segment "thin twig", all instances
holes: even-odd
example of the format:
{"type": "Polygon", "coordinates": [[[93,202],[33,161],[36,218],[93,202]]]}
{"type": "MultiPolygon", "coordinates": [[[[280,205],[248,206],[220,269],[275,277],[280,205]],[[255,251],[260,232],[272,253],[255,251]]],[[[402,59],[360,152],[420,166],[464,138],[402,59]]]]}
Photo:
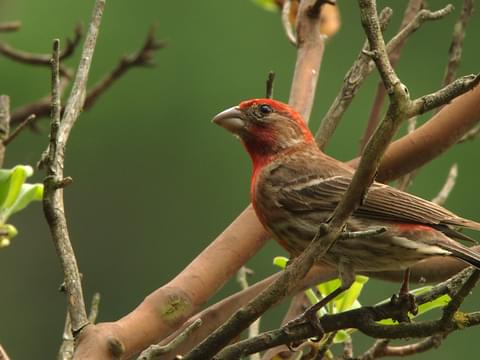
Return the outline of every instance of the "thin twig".
{"type": "MultiPolygon", "coordinates": [[[[5,43],[0,42],[0,54],[2,54],[6,57],[14,61],[30,65],[50,66],[51,54],[36,54],[17,49],[16,49],[5,43]]],[[[67,44],[64,51],[59,56],[60,60],[63,60],[71,56],[80,42],[83,34],[82,26],[77,25],[74,31],[74,35],[73,39],[66,39],[67,44]]],[[[71,77],[70,71],[66,68],[60,65],[60,74],[67,77],[71,77]]]]}
{"type": "Polygon", "coordinates": [[[0,32],[12,32],[17,31],[19,30],[21,26],[21,22],[19,21],[13,21],[9,22],[6,22],[0,23],[0,32]]]}
{"type": "Polygon", "coordinates": [[[468,141],[476,139],[479,136],[480,132],[480,125],[478,125],[476,126],[470,130],[465,134],[463,136],[458,142],[458,143],[462,143],[468,141]]]}
{"type": "Polygon", "coordinates": [[[444,86],[452,82],[455,78],[457,70],[459,66],[462,54],[462,46],[466,31],[466,27],[470,18],[473,13],[474,7],[474,0],[464,0],[462,10],[456,23],[453,30],[452,39],[449,50],[449,56],[447,65],[444,76],[443,83],[444,86]]]}
{"type": "MultiPolygon", "coordinates": [[[[243,265],[237,272],[237,280],[242,290],[248,289],[249,285],[247,278],[248,275],[252,275],[254,271],[243,265]]],[[[248,339],[253,337],[258,336],[260,327],[260,317],[249,326],[248,331],[248,339]]],[[[250,360],[260,360],[260,354],[253,354],[250,356],[250,360]]]]}
{"type": "Polygon", "coordinates": [[[10,358],[5,350],[1,344],[0,345],[0,360],[10,360],[10,358]]]}
{"type": "Polygon", "coordinates": [[[135,67],[150,67],[154,66],[153,59],[155,52],[165,47],[166,43],[163,41],[159,41],[155,36],[155,28],[153,25],[149,31],[142,47],[136,52],[122,58],[114,69],[92,87],[89,91],[85,100],[84,109],[89,109],[98,100],[99,96],[111,87],[111,85],[128,71],[135,67]]]}
{"type": "MultiPolygon", "coordinates": [[[[370,58],[364,54],[364,51],[369,49],[368,40],[365,40],[364,44],[356,59],[344,77],[343,83],[342,87],[325,115],[322,120],[319,128],[315,136],[317,143],[321,150],[325,148],[337,127],[343,115],[349,106],[364,80],[374,69],[374,65],[370,58]]],[[[379,18],[383,32],[385,30],[393,13],[391,8],[386,7],[380,13],[379,18]]]]}
{"type": "Polygon", "coordinates": [[[386,232],[388,228],[382,227],[378,228],[365,230],[364,231],[344,232],[340,233],[339,239],[353,239],[365,237],[373,237],[381,234],[386,232]]]}
{"type": "Polygon", "coordinates": [[[272,99],[273,98],[274,88],[275,73],[274,71],[270,71],[267,78],[266,85],[266,98],[272,99]]]}
{"type": "MultiPolygon", "coordinates": [[[[315,137],[318,144],[321,149],[325,148],[339,123],[343,115],[348,108],[361,85],[365,79],[373,70],[375,66],[373,62],[364,55],[368,52],[368,45],[364,45],[361,52],[345,77],[343,86],[324,117],[318,130],[315,137]]],[[[386,47],[388,53],[390,53],[400,45],[424,23],[431,20],[437,20],[445,16],[453,10],[452,5],[448,5],[444,8],[434,12],[427,10],[421,10],[410,23],[409,23],[389,41],[386,47]]],[[[385,28],[391,15],[391,9],[385,8],[380,15],[380,24],[381,30],[385,28]]]]}
{"type": "Polygon", "coordinates": [[[89,322],[93,324],[95,324],[99,313],[99,309],[100,303],[101,298],[100,293],[97,292],[93,295],[90,306],[90,311],[88,317],[89,322]]]}
{"type": "Polygon", "coordinates": [[[458,167],[456,163],[454,163],[451,167],[448,174],[447,178],[442,188],[438,194],[432,201],[433,202],[439,205],[443,205],[447,199],[455,184],[458,173],[458,167]]]}
{"type": "Polygon", "coordinates": [[[64,277],[68,308],[72,324],[72,332],[75,337],[89,322],[86,311],[79,272],[73,248],[70,241],[64,209],[63,192],[59,187],[64,177],[63,172],[64,165],[65,149],[70,132],[77,119],[83,104],[88,74],[94,50],[105,3],[105,0],[96,0],[93,11],[91,21],[84,45],[75,80],[62,117],[60,122],[59,65],[59,41],[55,39],[54,44],[52,67],[52,121],[49,147],[47,151],[45,161],[47,176],[44,182],[45,190],[43,203],[45,215],[50,228],[54,244],[61,264],[64,277]]]}
{"type": "Polygon", "coordinates": [[[10,98],[6,95],[0,95],[0,168],[3,166],[5,154],[5,148],[6,146],[5,141],[9,137],[11,117],[10,116],[10,98]]]}
{"type": "MultiPolygon", "coordinates": [[[[154,52],[162,48],[165,44],[155,39],[152,26],[141,48],[136,52],[121,59],[114,69],[103,78],[91,87],[87,92],[85,102],[82,111],[88,111],[96,102],[113,84],[116,81],[126,74],[131,69],[135,67],[149,67],[153,66],[152,60],[154,52]]],[[[46,96],[32,103],[28,104],[16,109],[12,113],[11,124],[17,124],[21,122],[30,114],[36,114],[37,120],[49,115],[50,109],[50,96],[46,96]]],[[[62,78],[60,87],[62,93],[68,83],[68,79],[62,78]]]]}
{"type": "Polygon", "coordinates": [[[285,0],[282,7],[282,14],[281,18],[283,27],[284,30],[288,40],[292,45],[296,47],[297,46],[297,42],[296,35],[294,34],[292,25],[290,21],[290,15],[292,4],[291,0],[285,0]]]}
{"type": "Polygon", "coordinates": [[[384,357],[403,357],[421,353],[429,350],[433,348],[439,347],[445,335],[439,334],[434,335],[430,336],[425,339],[415,343],[399,346],[392,346],[388,345],[388,340],[381,340],[377,341],[374,345],[361,356],[356,360],[372,360],[384,357]]]}
{"type": "MultiPolygon", "coordinates": [[[[378,124],[386,93],[383,83],[379,82],[369,118],[364,134],[361,141],[360,148],[362,150],[373,133],[373,132],[378,124]]],[[[403,18],[400,25],[399,31],[406,27],[415,17],[422,8],[423,0],[410,0],[405,10],[403,18]]],[[[392,67],[395,67],[399,59],[404,46],[408,38],[409,37],[405,37],[400,40],[397,46],[389,53],[389,57],[392,67]]]]}
{"type": "MultiPolygon", "coordinates": [[[[320,320],[322,328],[327,333],[347,329],[357,329],[369,336],[380,338],[396,339],[403,338],[422,338],[445,332],[450,332],[472,326],[480,325],[480,312],[464,313],[461,318],[453,318],[445,316],[438,320],[410,323],[403,323],[396,325],[381,325],[376,322],[383,319],[392,318],[403,311],[393,302],[389,302],[371,307],[363,307],[358,309],[332,315],[324,315],[320,320]]],[[[300,341],[316,335],[317,331],[310,323],[306,322],[287,329],[283,328],[266,332],[255,338],[243,340],[224,349],[221,354],[217,355],[214,359],[235,359],[280,345],[300,341]]],[[[452,297],[452,301],[457,300],[455,307],[452,306],[452,310],[457,308],[464,299],[467,291],[477,279],[476,270],[468,268],[442,283],[436,285],[429,291],[415,297],[415,302],[419,305],[429,302],[447,293],[452,297]]]]}
{"type": "Polygon", "coordinates": [[[13,130],[10,134],[2,143],[6,146],[13,140],[28,126],[29,126],[32,121],[35,120],[36,116],[35,114],[31,114],[13,130]]]}
{"type": "Polygon", "coordinates": [[[175,349],[184,341],[197,329],[202,325],[202,321],[199,317],[191,324],[186,328],[175,338],[166,345],[152,345],[147,349],[141,353],[137,360],[151,360],[156,359],[162,355],[170,352],[175,349]]]}

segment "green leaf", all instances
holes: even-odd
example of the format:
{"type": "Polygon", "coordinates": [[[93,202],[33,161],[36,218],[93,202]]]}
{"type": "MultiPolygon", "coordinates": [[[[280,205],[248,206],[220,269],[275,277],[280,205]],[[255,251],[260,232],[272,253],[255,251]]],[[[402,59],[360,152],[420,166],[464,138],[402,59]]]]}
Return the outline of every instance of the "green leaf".
{"type": "Polygon", "coordinates": [[[282,269],[285,269],[288,263],[289,259],[287,257],[279,256],[278,256],[273,259],[273,264],[278,267],[282,269]]]}
{"type": "Polygon", "coordinates": [[[350,310],[355,303],[356,302],[360,305],[357,300],[360,295],[364,285],[368,281],[368,277],[364,276],[356,276],[356,280],[348,290],[344,292],[344,296],[338,299],[335,304],[337,312],[341,312],[345,311],[350,310]]]}
{"type": "Polygon", "coordinates": [[[334,338],[333,342],[338,344],[339,343],[343,343],[350,338],[350,337],[349,333],[345,330],[338,330],[334,338]]]}
{"type": "Polygon", "coordinates": [[[278,11],[279,9],[274,0],[253,0],[251,1],[265,10],[275,12],[273,11],[278,11]]]}
{"type": "Polygon", "coordinates": [[[19,211],[25,208],[30,202],[34,201],[38,201],[42,200],[43,196],[44,189],[43,184],[24,184],[21,189],[16,200],[12,205],[10,209],[10,215],[19,211]]]}

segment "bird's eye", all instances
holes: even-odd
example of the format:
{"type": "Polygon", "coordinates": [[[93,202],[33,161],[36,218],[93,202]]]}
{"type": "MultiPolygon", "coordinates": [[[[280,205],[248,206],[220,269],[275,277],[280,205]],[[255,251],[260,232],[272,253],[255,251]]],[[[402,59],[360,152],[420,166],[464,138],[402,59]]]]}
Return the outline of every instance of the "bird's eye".
{"type": "Polygon", "coordinates": [[[263,104],[259,106],[259,110],[263,115],[267,115],[273,112],[273,110],[271,106],[266,104],[263,104]]]}

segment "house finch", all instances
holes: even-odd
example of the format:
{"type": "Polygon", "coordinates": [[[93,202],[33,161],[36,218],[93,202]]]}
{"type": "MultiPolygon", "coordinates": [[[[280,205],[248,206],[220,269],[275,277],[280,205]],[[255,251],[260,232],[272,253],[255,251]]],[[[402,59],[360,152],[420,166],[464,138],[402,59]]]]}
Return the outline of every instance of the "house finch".
{"type": "MultiPolygon", "coordinates": [[[[251,200],[260,221],[276,240],[294,256],[302,252],[315,236],[321,224],[326,223],[348,187],[353,175],[353,170],[345,164],[330,157],[319,150],[312,135],[301,116],[288,105],[269,99],[255,99],[242,102],[237,106],[223,111],[214,117],[213,122],[223,127],[240,138],[253,161],[253,174],[251,180],[251,200]]],[[[461,228],[480,230],[480,223],[462,218],[436,204],[375,181],[370,187],[363,202],[353,213],[346,224],[347,231],[361,231],[374,228],[385,227],[387,232],[371,237],[339,238],[321,260],[339,270],[342,285],[336,294],[350,287],[356,271],[382,271],[406,269],[420,260],[434,256],[454,256],[480,269],[480,255],[455,240],[469,239],[457,230],[461,228]]]]}

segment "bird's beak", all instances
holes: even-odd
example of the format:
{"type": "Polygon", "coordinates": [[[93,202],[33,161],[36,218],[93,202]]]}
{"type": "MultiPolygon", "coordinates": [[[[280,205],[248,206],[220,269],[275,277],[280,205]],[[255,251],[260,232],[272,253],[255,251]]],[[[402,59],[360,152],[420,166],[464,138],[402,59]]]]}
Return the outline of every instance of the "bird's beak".
{"type": "Polygon", "coordinates": [[[212,120],[212,122],[218,125],[235,134],[238,134],[241,130],[245,128],[246,123],[245,116],[241,110],[237,107],[233,107],[223,111],[215,116],[212,120]]]}

